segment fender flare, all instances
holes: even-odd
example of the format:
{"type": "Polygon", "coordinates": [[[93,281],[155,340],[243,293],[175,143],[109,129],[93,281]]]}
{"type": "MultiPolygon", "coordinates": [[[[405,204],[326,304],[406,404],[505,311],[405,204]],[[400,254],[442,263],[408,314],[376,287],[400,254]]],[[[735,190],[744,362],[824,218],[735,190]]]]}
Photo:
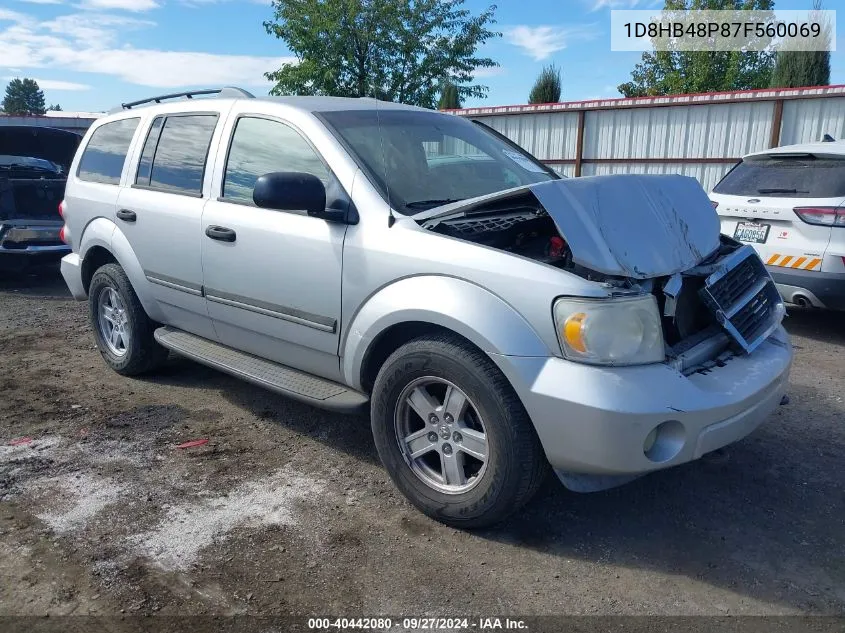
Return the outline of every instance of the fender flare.
{"type": "Polygon", "coordinates": [[[83,262],[89,250],[95,246],[100,246],[111,252],[112,235],[117,226],[111,221],[103,217],[99,217],[92,220],[84,227],[79,242],[78,255],[83,262]]]}
{"type": "Polygon", "coordinates": [[[115,223],[106,218],[100,217],[91,221],[85,228],[81,237],[79,250],[80,262],[84,262],[85,257],[90,249],[95,246],[101,246],[111,253],[128,277],[135,292],[148,316],[155,321],[162,321],[164,317],[152,293],[151,284],[146,278],[142,267],[127,238],[115,223]]]}
{"type": "Polygon", "coordinates": [[[500,355],[549,357],[554,354],[523,316],[498,296],[475,284],[459,278],[436,275],[424,275],[405,278],[385,286],[370,296],[354,316],[346,329],[347,335],[341,343],[341,369],[346,383],[356,389],[362,389],[361,379],[362,367],[368,351],[378,335],[391,326],[407,322],[423,322],[444,327],[464,337],[486,353],[500,355]]]}

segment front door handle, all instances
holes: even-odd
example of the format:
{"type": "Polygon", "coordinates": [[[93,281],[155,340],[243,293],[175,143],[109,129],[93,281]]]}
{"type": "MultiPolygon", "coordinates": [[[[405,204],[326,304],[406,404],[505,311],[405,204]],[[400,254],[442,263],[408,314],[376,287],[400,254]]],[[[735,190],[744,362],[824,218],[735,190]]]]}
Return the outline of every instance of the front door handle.
{"type": "Polygon", "coordinates": [[[224,227],[212,225],[207,227],[205,232],[208,237],[215,240],[227,242],[234,242],[236,239],[236,233],[234,230],[224,227]]]}
{"type": "Polygon", "coordinates": [[[127,209],[121,209],[116,212],[116,217],[127,222],[134,222],[137,220],[137,216],[135,212],[127,209]]]}

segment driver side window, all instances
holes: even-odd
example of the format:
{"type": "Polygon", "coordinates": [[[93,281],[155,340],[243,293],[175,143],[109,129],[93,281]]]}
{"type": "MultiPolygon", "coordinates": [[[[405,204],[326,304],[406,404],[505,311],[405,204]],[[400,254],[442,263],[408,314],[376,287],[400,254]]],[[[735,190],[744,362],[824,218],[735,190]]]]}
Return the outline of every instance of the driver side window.
{"type": "Polygon", "coordinates": [[[258,177],[271,172],[302,172],[317,176],[328,187],[331,179],[328,169],[310,145],[296,130],[280,122],[264,118],[244,116],[238,119],[232,138],[226,165],[222,190],[222,199],[229,202],[253,203],[253,188],[258,177]]]}

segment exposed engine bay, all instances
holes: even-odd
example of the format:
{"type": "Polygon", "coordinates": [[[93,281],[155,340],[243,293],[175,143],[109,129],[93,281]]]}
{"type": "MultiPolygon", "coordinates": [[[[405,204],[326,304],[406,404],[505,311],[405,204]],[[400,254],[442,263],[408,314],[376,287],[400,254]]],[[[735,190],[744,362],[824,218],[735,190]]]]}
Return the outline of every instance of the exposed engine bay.
{"type": "Polygon", "coordinates": [[[609,287],[611,294],[650,293],[654,295],[661,315],[663,333],[668,358],[677,360],[680,369],[711,367],[734,352],[750,351],[753,338],[761,335],[762,329],[755,329],[767,310],[773,310],[779,300],[772,284],[770,289],[761,284],[768,276],[758,259],[739,243],[725,236],[720,237],[717,248],[691,268],[682,272],[642,279],[604,273],[576,263],[566,236],[561,233],[555,220],[531,192],[524,192],[519,195],[484,203],[465,210],[419,221],[427,230],[508,252],[553,266],[609,287]],[[751,307],[737,311],[727,306],[743,299],[756,288],[758,292],[751,307]],[[732,313],[740,320],[734,323],[724,315],[732,313]],[[739,260],[744,257],[734,273],[732,260],[739,260]],[[713,280],[721,276],[718,287],[713,280]]]}

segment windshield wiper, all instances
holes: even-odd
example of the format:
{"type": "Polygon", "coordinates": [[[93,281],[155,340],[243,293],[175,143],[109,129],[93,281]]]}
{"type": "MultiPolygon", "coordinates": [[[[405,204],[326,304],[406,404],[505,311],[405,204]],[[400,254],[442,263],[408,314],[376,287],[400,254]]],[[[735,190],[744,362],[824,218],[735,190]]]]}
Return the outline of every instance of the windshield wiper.
{"type": "Polygon", "coordinates": [[[793,194],[800,193],[809,193],[809,191],[798,190],[793,188],[764,188],[756,190],[761,194],[778,193],[789,193],[793,194]]]}
{"type": "Polygon", "coordinates": [[[439,206],[456,202],[463,200],[463,198],[455,199],[448,198],[444,199],[434,199],[415,201],[407,203],[403,206],[415,210],[427,210],[439,206]]]}

